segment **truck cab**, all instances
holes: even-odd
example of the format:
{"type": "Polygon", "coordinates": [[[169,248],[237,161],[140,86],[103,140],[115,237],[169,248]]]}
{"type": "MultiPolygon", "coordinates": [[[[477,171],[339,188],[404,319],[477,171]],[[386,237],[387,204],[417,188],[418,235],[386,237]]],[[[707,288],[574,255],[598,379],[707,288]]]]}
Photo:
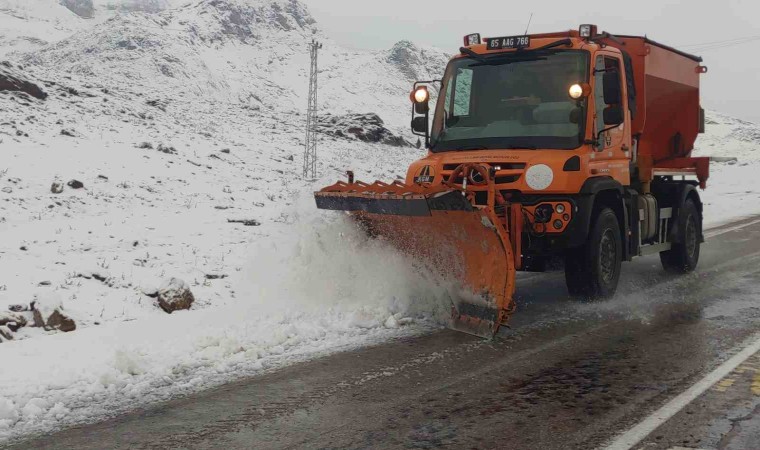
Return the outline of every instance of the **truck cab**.
{"type": "Polygon", "coordinates": [[[405,184],[427,186],[443,183],[473,191],[475,205],[487,206],[490,202],[504,205],[503,225],[512,230],[512,245],[517,270],[542,271],[549,261],[563,259],[570,294],[594,299],[614,295],[622,262],[640,256],[659,253],[665,270],[685,273],[696,268],[702,236],[702,205],[696,188],[706,184],[709,160],[690,157],[695,139],[704,126],[704,114],[699,104],[699,76],[707,71],[698,58],[642,37],[600,34],[592,24],[568,32],[480,39],[478,34],[466,36],[459,53],[450,60],[441,81],[416,83],[412,92],[413,112],[412,131],[424,137],[429,155],[409,166],[405,184]],[[438,94],[434,109],[428,104],[432,93],[438,94]]]}

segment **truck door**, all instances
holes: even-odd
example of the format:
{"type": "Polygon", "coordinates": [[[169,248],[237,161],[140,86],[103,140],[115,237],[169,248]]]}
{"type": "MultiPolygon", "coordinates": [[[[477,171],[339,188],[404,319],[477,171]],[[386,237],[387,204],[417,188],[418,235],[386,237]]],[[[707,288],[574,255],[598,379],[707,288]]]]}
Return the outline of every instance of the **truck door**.
{"type": "Polygon", "coordinates": [[[596,56],[594,71],[594,103],[595,107],[594,124],[595,133],[601,133],[598,145],[592,155],[592,160],[601,161],[610,161],[608,167],[598,169],[605,172],[624,184],[629,184],[629,170],[627,162],[631,143],[630,131],[630,114],[628,108],[624,74],[622,61],[618,55],[601,53],[596,56]],[[605,98],[604,85],[604,79],[605,75],[616,79],[617,84],[620,95],[616,98],[605,98]],[[619,108],[622,114],[622,123],[618,126],[611,125],[605,123],[605,109],[619,108]],[[612,163],[613,160],[625,160],[618,163],[612,163]]]}

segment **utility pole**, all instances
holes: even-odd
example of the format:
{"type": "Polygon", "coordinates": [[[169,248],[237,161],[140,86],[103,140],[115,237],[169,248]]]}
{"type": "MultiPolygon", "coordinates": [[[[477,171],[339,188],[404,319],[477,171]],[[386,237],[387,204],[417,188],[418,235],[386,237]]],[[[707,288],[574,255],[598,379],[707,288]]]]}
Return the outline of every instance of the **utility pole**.
{"type": "Polygon", "coordinates": [[[305,143],[304,156],[303,175],[305,179],[312,179],[316,178],[317,144],[317,92],[318,87],[317,80],[318,66],[317,64],[318,50],[322,48],[322,44],[313,39],[309,46],[310,48],[311,62],[309,92],[307,115],[306,136],[305,143]]]}

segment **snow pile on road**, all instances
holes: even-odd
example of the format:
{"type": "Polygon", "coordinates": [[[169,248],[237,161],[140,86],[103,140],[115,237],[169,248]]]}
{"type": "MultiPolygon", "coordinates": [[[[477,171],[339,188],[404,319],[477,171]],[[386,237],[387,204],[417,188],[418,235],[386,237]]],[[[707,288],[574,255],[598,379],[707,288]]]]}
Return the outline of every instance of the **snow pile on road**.
{"type": "Polygon", "coordinates": [[[451,312],[446,283],[379,241],[370,239],[344,215],[314,210],[310,193],[305,193],[294,207],[293,225],[286,228],[300,237],[298,241],[286,243],[271,241],[257,247],[249,270],[241,281],[248,291],[243,297],[266,299],[280,297],[284,300],[277,304],[262,303],[258,305],[262,310],[280,311],[283,307],[309,311],[328,310],[349,319],[344,322],[350,327],[373,328],[382,327],[390,316],[394,316],[397,323],[409,323],[409,317],[434,317],[442,324],[451,312]]]}
{"type": "Polygon", "coordinates": [[[236,302],[219,307],[148,317],[138,321],[113,321],[67,334],[56,334],[0,347],[3,360],[12,364],[15,370],[0,370],[0,439],[22,434],[49,430],[64,424],[101,418],[139,405],[212,386],[245,374],[252,374],[329,352],[338,351],[427,330],[447,316],[449,301],[444,284],[419,272],[406,259],[375,241],[369,241],[343,218],[314,212],[296,219],[295,225],[284,225],[266,241],[250,244],[250,262],[231,277],[230,283],[240,287],[236,302]]]}

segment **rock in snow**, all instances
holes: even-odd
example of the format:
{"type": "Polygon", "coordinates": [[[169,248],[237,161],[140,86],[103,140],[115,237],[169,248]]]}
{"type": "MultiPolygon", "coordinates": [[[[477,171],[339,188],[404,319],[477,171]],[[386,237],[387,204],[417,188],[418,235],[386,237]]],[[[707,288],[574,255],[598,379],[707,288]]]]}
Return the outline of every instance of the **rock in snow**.
{"type": "Polygon", "coordinates": [[[0,312],[0,325],[8,328],[14,332],[27,324],[27,320],[23,315],[12,312],[0,312]]]}
{"type": "Polygon", "coordinates": [[[193,295],[188,286],[184,281],[177,278],[171,278],[162,284],[158,291],[158,302],[160,307],[167,313],[171,313],[177,310],[189,309],[195,300],[193,295]]]}
{"type": "Polygon", "coordinates": [[[84,187],[84,184],[80,181],[75,179],[71,179],[66,185],[74,189],[80,189],[84,187]]]}
{"type": "Polygon", "coordinates": [[[93,18],[95,9],[92,0],[60,0],[61,4],[66,7],[74,13],[83,18],[93,18]]]}
{"type": "Polygon", "coordinates": [[[8,341],[13,339],[13,337],[10,329],[6,326],[0,326],[0,343],[3,342],[8,341]]]}
{"type": "Polygon", "coordinates": [[[39,295],[32,304],[32,308],[34,317],[34,326],[38,327],[42,327],[49,330],[59,330],[65,332],[75,331],[76,327],[75,321],[64,313],[62,303],[59,297],[53,293],[49,295],[39,295]]]}
{"type": "MultiPolygon", "coordinates": [[[[170,154],[177,154],[177,150],[172,146],[161,144],[159,144],[157,148],[158,151],[163,153],[170,154]]],[[[141,147],[144,148],[146,147],[141,147]]]]}
{"type": "Polygon", "coordinates": [[[333,136],[342,138],[359,140],[364,142],[379,143],[400,147],[405,146],[413,146],[410,142],[406,141],[403,137],[396,135],[384,126],[384,122],[377,114],[371,113],[365,114],[349,114],[337,116],[327,114],[319,117],[319,130],[323,133],[333,136]]]}
{"type": "Polygon", "coordinates": [[[31,310],[28,304],[13,304],[8,307],[9,311],[16,312],[29,311],[31,310]]]}
{"type": "Polygon", "coordinates": [[[9,91],[22,92],[38,99],[43,100],[49,96],[39,86],[23,78],[23,77],[19,72],[14,70],[9,62],[0,63],[0,91],[9,91]]]}

